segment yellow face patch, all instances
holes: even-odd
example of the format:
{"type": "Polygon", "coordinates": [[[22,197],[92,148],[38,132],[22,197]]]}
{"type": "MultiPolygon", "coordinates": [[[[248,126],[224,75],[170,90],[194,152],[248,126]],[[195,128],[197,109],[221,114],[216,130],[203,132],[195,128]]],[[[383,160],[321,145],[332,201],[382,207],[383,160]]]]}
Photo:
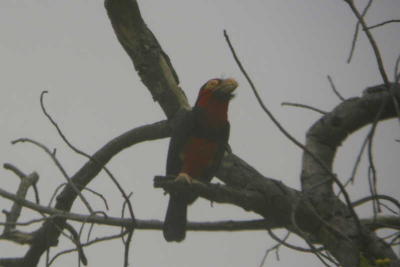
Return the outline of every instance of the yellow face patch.
{"type": "Polygon", "coordinates": [[[216,86],[222,82],[218,79],[213,79],[209,81],[208,80],[206,87],[207,89],[211,89],[215,87],[216,86]]]}

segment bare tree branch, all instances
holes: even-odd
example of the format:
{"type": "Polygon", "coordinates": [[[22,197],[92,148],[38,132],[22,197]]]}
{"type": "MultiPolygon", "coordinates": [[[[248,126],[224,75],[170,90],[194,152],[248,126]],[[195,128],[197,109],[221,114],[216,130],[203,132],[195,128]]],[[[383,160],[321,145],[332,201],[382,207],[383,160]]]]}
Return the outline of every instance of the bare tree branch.
{"type": "MultiPolygon", "coordinates": [[[[53,219],[58,217],[79,222],[121,227],[128,228],[132,228],[146,230],[161,230],[163,226],[163,222],[158,220],[147,220],[135,219],[135,223],[129,218],[119,218],[107,216],[87,215],[83,215],[59,210],[43,206],[21,198],[0,188],[0,196],[9,199],[22,206],[29,208],[38,212],[51,215],[48,217],[21,223],[17,223],[17,225],[28,225],[37,222],[53,219]]],[[[262,219],[258,220],[236,221],[228,220],[230,221],[205,222],[189,222],[186,229],[193,231],[240,231],[274,229],[282,227],[282,225],[272,221],[262,219]]]]}
{"type": "MultiPolygon", "coordinates": [[[[332,172],[333,161],[337,149],[347,136],[363,126],[372,122],[377,113],[376,107],[386,99],[393,96],[398,100],[400,93],[399,86],[391,84],[393,92],[392,96],[386,91],[368,92],[359,98],[345,100],[332,111],[326,114],[309,129],[305,146],[291,136],[274,117],[264,105],[250,79],[249,82],[263,109],[289,139],[304,150],[303,159],[302,180],[303,192],[295,190],[274,179],[265,177],[234,154],[226,153],[217,176],[227,185],[206,184],[196,183],[189,186],[163,180],[156,181],[156,186],[161,186],[167,190],[192,190],[201,196],[221,203],[231,203],[257,213],[267,219],[250,222],[223,222],[229,224],[224,225],[216,223],[189,223],[187,228],[195,230],[207,229],[214,230],[222,229],[241,230],[251,226],[255,229],[272,229],[278,227],[283,227],[301,236],[305,233],[313,252],[313,244],[321,244],[345,267],[358,265],[361,253],[377,258],[390,258],[393,262],[398,259],[391,249],[359,220],[353,209],[350,199],[340,181],[332,172]],[[343,192],[347,205],[343,204],[333,193],[332,182],[337,183],[343,192]]],[[[161,229],[162,221],[143,221],[131,218],[127,219],[95,215],[83,216],[69,212],[80,191],[88,185],[112,157],[126,148],[139,142],[167,137],[174,126],[175,115],[180,110],[185,110],[189,108],[186,97],[179,86],[179,81],[168,57],[142,19],[136,0],[106,0],[105,5],[117,38],[132,60],[137,71],[143,82],[170,120],[134,129],[112,140],[93,155],[71,178],[72,185],[66,185],[58,196],[55,208],[44,207],[4,191],[0,189],[0,195],[12,199],[19,204],[51,215],[34,234],[33,242],[23,259],[0,259],[0,264],[5,261],[12,266],[35,266],[44,252],[56,244],[63,229],[67,227],[67,219],[125,227],[130,235],[125,243],[124,257],[126,266],[128,262],[128,251],[133,229],[161,229]],[[75,185],[79,191],[72,190],[75,185]]],[[[385,106],[379,120],[390,118],[397,116],[392,103],[385,106]]],[[[388,84],[378,50],[377,59],[386,88],[388,84]]],[[[363,17],[356,13],[362,26],[366,29],[363,17]]],[[[345,0],[351,5],[353,0],[345,0]]]]}
{"type": "Polygon", "coordinates": [[[371,45],[374,52],[378,67],[380,73],[384,83],[387,89],[391,88],[390,87],[390,82],[387,76],[384,66],[382,57],[377,44],[370,31],[366,23],[362,14],[360,14],[356,6],[355,5],[353,0],[346,0],[344,1],[348,4],[361,25],[363,30],[365,33],[371,45]]]}
{"type": "MultiPolygon", "coordinates": [[[[350,63],[355,50],[358,37],[360,24],[360,20],[358,20],[356,24],[356,26],[354,32],[351,48],[347,61],[347,63],[350,63]]],[[[368,11],[372,4],[373,0],[369,0],[361,15],[361,17],[364,17],[368,11]]],[[[351,1],[353,0],[349,0],[351,1]]]]}
{"type": "Polygon", "coordinates": [[[339,92],[336,88],[336,87],[330,75],[327,75],[327,78],[330,84],[333,91],[338,98],[342,101],[346,100],[345,99],[339,92]]]}
{"type": "MultiPolygon", "coordinates": [[[[337,149],[347,136],[369,123],[373,122],[379,112],[382,102],[389,101],[391,97],[387,90],[373,91],[366,90],[363,97],[350,99],[343,102],[332,111],[320,119],[307,131],[306,146],[317,158],[322,160],[325,166],[332,168],[334,159],[337,149]]],[[[335,221],[335,225],[340,225],[340,231],[348,236],[357,236],[354,227],[353,222],[346,217],[347,212],[343,213],[342,216],[338,216],[336,209],[342,210],[339,203],[336,203],[336,198],[333,194],[332,187],[332,181],[329,174],[311,157],[309,153],[303,152],[302,187],[308,192],[313,192],[310,196],[323,217],[330,216],[330,221],[335,221]]],[[[383,120],[389,118],[393,118],[396,114],[394,106],[388,103],[384,108],[378,120],[383,120]]],[[[354,244],[348,244],[349,247],[344,246],[338,247],[340,255],[346,256],[352,254],[348,252],[354,248],[354,244]]],[[[400,85],[391,85],[396,87],[396,97],[399,98],[400,94],[400,85]]],[[[392,255],[388,258],[396,258],[392,252],[386,251],[392,255]]],[[[340,256],[333,253],[336,258],[340,256]]],[[[370,234],[368,238],[373,238],[370,234]]]]}
{"type": "Polygon", "coordinates": [[[70,178],[61,164],[56,157],[54,152],[50,151],[46,146],[34,140],[27,138],[21,138],[13,141],[12,140],[12,144],[23,143],[25,142],[33,144],[42,149],[48,154],[62,174],[66,180],[69,186],[75,191],[86,207],[90,213],[94,213],[94,212],[89,203],[86,199],[81,193],[74,183],[72,183],[70,178]]]}
{"type": "Polygon", "coordinates": [[[362,220],[363,224],[367,226],[370,229],[374,231],[379,229],[386,228],[400,230],[400,218],[397,216],[378,216],[376,217],[362,220]]]}
{"type": "MultiPolygon", "coordinates": [[[[56,129],[58,133],[62,139],[74,152],[91,160],[94,160],[90,155],[86,153],[79,149],[70,142],[64,134],[61,129],[58,125],[57,123],[51,116],[46,109],[44,105],[44,96],[47,92],[48,91],[43,91],[40,96],[40,103],[42,111],[56,129]]],[[[105,166],[103,166],[103,170],[104,170],[115,185],[121,194],[128,206],[130,215],[132,220],[136,219],[134,218],[133,208],[130,201],[122,187],[110,170],[105,166]]],[[[107,202],[106,205],[107,207],[107,202]]]]}
{"type": "Polygon", "coordinates": [[[328,112],[322,110],[308,105],[296,103],[286,102],[282,102],[281,105],[284,106],[290,106],[303,108],[311,110],[323,115],[324,115],[328,112]]]}
{"type": "Polygon", "coordinates": [[[361,205],[370,201],[374,199],[377,199],[386,200],[390,202],[396,206],[399,211],[400,211],[400,202],[396,199],[392,197],[385,195],[373,195],[375,196],[371,196],[365,197],[354,202],[351,204],[355,207],[361,205]]]}
{"type": "MultiPolygon", "coordinates": [[[[16,195],[20,198],[25,198],[29,188],[38,181],[39,177],[36,172],[31,173],[30,175],[26,175],[16,167],[10,164],[4,164],[4,168],[13,171],[20,179],[20,183],[16,195]]],[[[14,202],[10,211],[8,212],[3,211],[6,215],[6,225],[3,231],[2,238],[5,235],[11,234],[12,231],[15,230],[15,226],[18,220],[22,210],[22,206],[14,202]]]]}
{"type": "Polygon", "coordinates": [[[163,51],[154,35],[146,25],[141,16],[137,1],[131,0],[105,0],[105,5],[110,19],[116,35],[119,41],[132,60],[136,70],[142,81],[152,94],[154,100],[159,103],[167,117],[170,118],[182,107],[189,108],[186,96],[179,86],[179,80],[167,54],[163,51]]]}
{"type": "MultiPolygon", "coordinates": [[[[70,180],[81,189],[85,187],[102,169],[105,164],[114,156],[126,148],[140,142],[168,137],[170,131],[168,125],[165,121],[164,121],[144,126],[131,130],[112,140],[103,147],[92,156],[93,160],[89,160],[70,180]]],[[[49,221],[46,221],[40,229],[36,233],[33,244],[27,252],[24,258],[24,262],[32,265],[36,265],[42,254],[46,251],[48,247],[57,242],[57,240],[60,234],[60,229],[63,229],[65,222],[65,218],[59,217],[49,221]]],[[[68,185],[63,190],[57,198],[56,209],[66,211],[70,210],[73,203],[77,196],[76,192],[68,185]]]]}
{"type": "Polygon", "coordinates": [[[368,29],[372,29],[380,27],[388,24],[395,23],[400,23],[400,19],[391,19],[393,20],[388,20],[371,26],[368,26],[368,29]]]}

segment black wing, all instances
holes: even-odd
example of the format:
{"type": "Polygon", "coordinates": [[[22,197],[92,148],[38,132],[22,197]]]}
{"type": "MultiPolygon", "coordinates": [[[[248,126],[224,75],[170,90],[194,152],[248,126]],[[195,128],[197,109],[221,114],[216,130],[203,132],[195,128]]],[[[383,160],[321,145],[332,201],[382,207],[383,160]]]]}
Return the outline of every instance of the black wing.
{"type": "Polygon", "coordinates": [[[193,111],[183,109],[178,112],[173,120],[172,124],[173,128],[169,145],[167,160],[166,169],[166,175],[178,175],[182,167],[182,160],[180,155],[186,143],[193,132],[194,126],[194,118],[193,111]]]}
{"type": "Polygon", "coordinates": [[[207,182],[208,182],[214,177],[220,166],[226,150],[228,149],[228,142],[230,131],[230,126],[229,122],[225,122],[227,123],[221,128],[220,129],[215,141],[218,142],[219,146],[212,165],[207,169],[206,174],[203,178],[202,176],[202,181],[207,182]]]}

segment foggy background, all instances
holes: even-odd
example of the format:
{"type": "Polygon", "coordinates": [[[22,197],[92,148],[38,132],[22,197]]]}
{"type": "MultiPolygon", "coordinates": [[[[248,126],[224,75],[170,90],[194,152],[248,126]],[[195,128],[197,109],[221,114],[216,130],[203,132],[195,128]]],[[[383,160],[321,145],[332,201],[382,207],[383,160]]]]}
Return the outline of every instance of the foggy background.
{"type": "MultiPolygon", "coordinates": [[[[211,77],[234,77],[240,85],[230,107],[231,134],[230,141],[233,151],[267,177],[272,177],[300,190],[301,150],[287,140],[263,113],[233,60],[223,37],[223,29],[227,30],[238,54],[268,107],[290,133],[303,143],[307,129],[321,116],[313,111],[280,105],[285,101],[307,104],[328,111],[341,102],[331,90],[326,75],[331,75],[337,88],[345,98],[359,96],[366,87],[382,83],[373,53],[364,35],[360,33],[352,64],[346,64],[356,21],[345,1],[296,0],[240,1],[193,1],[173,0],[169,1],[143,0],[138,2],[145,21],[171,59],[189,101],[193,104],[200,86],[211,77]]],[[[56,187],[65,181],[49,157],[36,147],[29,144],[11,145],[10,141],[22,137],[31,138],[57,150],[57,156],[71,177],[87,160],[69,150],[40,110],[39,97],[43,90],[50,91],[45,97],[45,106],[71,142],[80,149],[91,154],[113,138],[132,128],[164,119],[164,115],[138,77],[129,58],[116,39],[102,1],[20,0],[2,0],[0,7],[0,163],[10,162],[28,174],[36,170],[40,176],[38,185],[42,204],[47,205],[56,187]]],[[[188,232],[186,240],[178,244],[165,242],[160,231],[137,230],[134,234],[130,252],[131,266],[193,266],[259,266],[265,251],[276,243],[264,231],[234,232],[188,232]]],[[[153,176],[164,173],[168,139],[135,145],[119,154],[107,165],[127,192],[133,192],[132,201],[136,218],[143,219],[163,219],[168,199],[161,190],[153,188],[153,176]]],[[[379,123],[374,145],[379,181],[378,192],[399,198],[399,142],[399,126],[396,120],[379,123]]],[[[211,208],[209,201],[199,200],[189,208],[189,221],[215,221],[223,219],[255,219],[260,217],[229,205],[214,204],[211,208]]],[[[388,75],[392,80],[395,61],[400,51],[400,25],[390,24],[373,31],[382,53],[388,75]]],[[[123,244],[118,240],[85,247],[90,266],[123,266],[123,244]]],[[[338,152],[334,170],[343,182],[349,177],[363,139],[367,133],[365,128],[349,138],[338,152]]],[[[282,247],[279,262],[272,253],[264,266],[322,266],[314,255],[301,253],[282,247]]],[[[107,176],[102,173],[88,186],[107,197],[111,216],[120,216],[123,200],[107,176]]],[[[388,19],[399,19],[400,1],[396,0],[374,1],[366,19],[370,26],[388,19]]],[[[349,188],[353,201],[369,194],[364,158],[354,186],[349,188]]],[[[22,256],[28,247],[0,241],[0,257],[22,256]]],[[[16,175],[0,168],[1,188],[15,192],[19,182],[16,175]]],[[[76,253],[60,257],[53,266],[78,266],[76,253]]],[[[92,237],[119,232],[118,228],[95,226],[92,237]]],[[[101,200],[89,193],[84,193],[96,211],[105,209],[101,200]]],[[[75,247],[70,241],[61,236],[61,246],[51,250],[52,255],[61,249],[75,247]]],[[[372,214],[372,206],[366,205],[358,209],[362,219],[372,214]]],[[[78,199],[71,211],[79,213],[88,212],[78,199]]],[[[22,222],[38,215],[23,208],[22,222]]],[[[0,198],[0,209],[10,209],[12,202],[0,198]]],[[[303,242],[293,237],[289,242],[304,246],[303,242]]],[[[358,6],[364,7],[367,1],[357,1],[358,6]]],[[[33,193],[30,189],[27,197],[33,201],[33,193]]],[[[5,221],[5,215],[0,213],[0,221],[5,221]]],[[[286,231],[276,231],[282,237],[286,231]]],[[[36,227],[21,228],[28,231],[36,227]]]]}

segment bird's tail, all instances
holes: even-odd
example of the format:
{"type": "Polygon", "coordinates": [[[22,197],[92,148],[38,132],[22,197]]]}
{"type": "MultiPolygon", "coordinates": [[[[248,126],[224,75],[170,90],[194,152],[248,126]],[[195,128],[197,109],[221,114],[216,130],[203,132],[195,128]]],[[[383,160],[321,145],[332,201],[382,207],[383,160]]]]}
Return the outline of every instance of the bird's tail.
{"type": "Polygon", "coordinates": [[[187,212],[187,201],[180,196],[176,194],[171,194],[168,206],[163,228],[163,232],[165,240],[169,242],[174,241],[178,242],[182,241],[185,237],[186,232],[187,212]]]}

